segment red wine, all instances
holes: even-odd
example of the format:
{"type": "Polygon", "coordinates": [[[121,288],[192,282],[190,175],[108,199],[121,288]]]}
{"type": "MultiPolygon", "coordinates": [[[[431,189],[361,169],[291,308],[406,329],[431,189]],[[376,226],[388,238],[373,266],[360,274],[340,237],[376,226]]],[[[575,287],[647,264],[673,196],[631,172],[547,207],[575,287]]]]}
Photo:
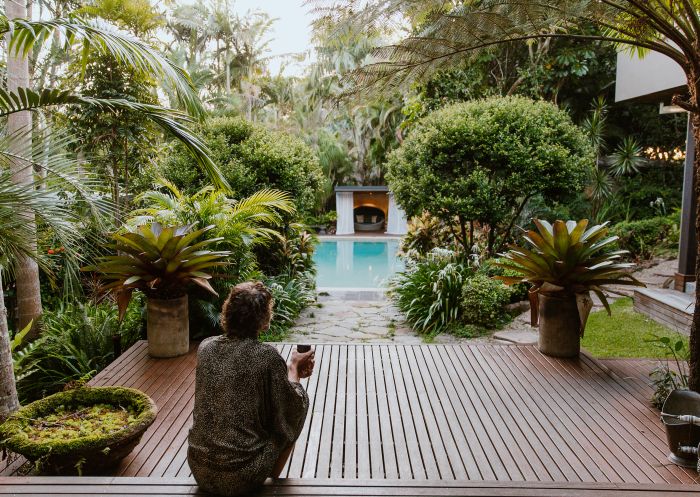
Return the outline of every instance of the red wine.
{"type": "Polygon", "coordinates": [[[309,345],[297,345],[297,352],[301,353],[305,353],[311,350],[311,346],[309,345]]]}

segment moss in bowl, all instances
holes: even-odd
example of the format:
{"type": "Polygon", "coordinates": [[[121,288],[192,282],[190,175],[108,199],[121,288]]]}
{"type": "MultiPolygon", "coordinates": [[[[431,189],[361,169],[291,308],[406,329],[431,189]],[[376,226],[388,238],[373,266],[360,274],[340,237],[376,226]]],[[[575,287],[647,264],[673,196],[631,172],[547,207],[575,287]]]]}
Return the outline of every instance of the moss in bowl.
{"type": "Polygon", "coordinates": [[[36,464],[40,471],[55,474],[95,474],[114,466],[134,449],[148,427],[155,420],[157,409],[153,401],[144,393],[134,389],[119,387],[86,387],[52,395],[23,407],[0,426],[0,443],[9,450],[22,455],[36,464]]]}

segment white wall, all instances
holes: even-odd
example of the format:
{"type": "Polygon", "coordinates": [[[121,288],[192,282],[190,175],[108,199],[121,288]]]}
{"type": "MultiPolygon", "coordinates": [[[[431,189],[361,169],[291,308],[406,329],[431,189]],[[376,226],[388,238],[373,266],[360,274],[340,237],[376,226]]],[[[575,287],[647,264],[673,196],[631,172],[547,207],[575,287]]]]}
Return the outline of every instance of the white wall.
{"type": "Polygon", "coordinates": [[[615,101],[618,102],[665,91],[687,85],[684,72],[676,62],[666,56],[656,52],[650,51],[641,59],[626,52],[618,52],[617,57],[617,68],[615,101]]]}

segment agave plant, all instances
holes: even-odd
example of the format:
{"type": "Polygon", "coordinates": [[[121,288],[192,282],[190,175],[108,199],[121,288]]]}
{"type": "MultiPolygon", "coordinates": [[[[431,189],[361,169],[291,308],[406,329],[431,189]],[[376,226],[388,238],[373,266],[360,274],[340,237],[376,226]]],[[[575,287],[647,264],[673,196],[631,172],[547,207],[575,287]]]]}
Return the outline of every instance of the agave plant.
{"type": "Polygon", "coordinates": [[[156,222],[142,225],[126,233],[112,235],[116,243],[112,247],[119,255],[107,256],[100,259],[96,265],[85,268],[84,270],[98,272],[106,283],[104,290],[113,290],[117,292],[120,317],[122,320],[134,289],[142,290],[149,298],[172,299],[185,295],[187,286],[192,282],[217,296],[215,291],[208,281],[212,276],[204,270],[228,264],[223,260],[231,254],[227,251],[217,251],[207,250],[207,246],[217,243],[222,238],[211,238],[199,240],[204,234],[214,228],[214,225],[192,231],[193,225],[174,227],[165,227],[156,222]]]}
{"type": "Polygon", "coordinates": [[[511,245],[510,249],[496,265],[516,272],[520,276],[496,276],[507,284],[526,282],[532,284],[531,295],[559,293],[578,295],[587,295],[592,291],[598,296],[609,314],[610,308],[604,290],[607,285],[622,285],[645,286],[627,272],[634,264],[620,262],[621,257],[628,252],[624,250],[608,250],[618,241],[618,236],[608,236],[607,223],[588,227],[589,221],[585,219],[580,221],[556,221],[552,224],[542,220],[532,220],[538,231],[528,230],[523,237],[530,248],[511,245]]]}

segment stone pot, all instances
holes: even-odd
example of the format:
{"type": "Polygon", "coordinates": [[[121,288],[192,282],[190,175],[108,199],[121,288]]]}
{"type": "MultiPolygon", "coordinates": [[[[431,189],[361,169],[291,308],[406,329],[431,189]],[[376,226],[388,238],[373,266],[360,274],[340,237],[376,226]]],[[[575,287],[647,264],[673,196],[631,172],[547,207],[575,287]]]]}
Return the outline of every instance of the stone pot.
{"type": "Polygon", "coordinates": [[[554,357],[565,358],[578,357],[580,351],[581,323],[575,294],[562,293],[550,294],[539,293],[539,329],[538,348],[543,354],[554,357]]]}
{"type": "Polygon", "coordinates": [[[146,430],[155,421],[157,409],[153,400],[144,393],[135,389],[111,386],[109,387],[84,387],[51,395],[23,407],[0,426],[0,438],[6,448],[25,457],[35,463],[35,467],[43,473],[62,475],[87,474],[96,475],[112,474],[113,470],[138,444],[146,430]],[[130,408],[135,414],[134,420],[121,429],[108,435],[92,435],[67,440],[37,441],[28,438],[24,430],[29,420],[52,414],[59,408],[66,408],[76,411],[97,404],[106,404],[130,408]]]}
{"type": "Polygon", "coordinates": [[[147,334],[149,355],[156,358],[165,358],[181,356],[188,353],[189,347],[188,296],[184,296],[174,299],[157,299],[149,297],[147,301],[147,334]]]}

